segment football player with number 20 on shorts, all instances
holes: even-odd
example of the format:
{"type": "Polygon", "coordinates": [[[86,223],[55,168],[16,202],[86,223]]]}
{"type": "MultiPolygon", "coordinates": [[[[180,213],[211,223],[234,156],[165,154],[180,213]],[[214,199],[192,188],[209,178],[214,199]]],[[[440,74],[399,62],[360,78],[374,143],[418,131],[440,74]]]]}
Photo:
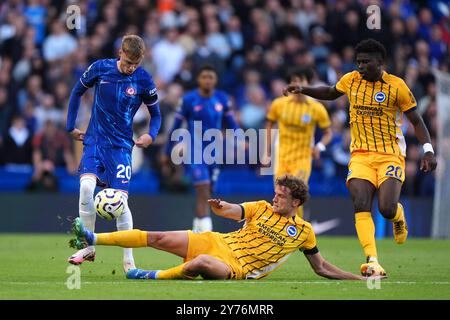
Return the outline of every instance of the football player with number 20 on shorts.
{"type": "MultiPolygon", "coordinates": [[[[83,153],[79,168],[80,180],[79,215],[85,226],[88,230],[94,231],[95,225],[96,211],[94,207],[94,193],[97,184],[120,190],[123,194],[124,208],[123,214],[116,219],[117,230],[133,230],[133,220],[128,204],[128,192],[131,175],[131,153],[134,145],[140,148],[147,148],[155,139],[160,127],[161,120],[156,87],[149,73],[139,66],[144,56],[145,46],[143,40],[135,35],[127,35],[123,37],[118,59],[106,59],[98,60],[88,67],[73,89],[70,97],[66,128],[75,140],[83,141],[83,153]],[[81,96],[90,88],[95,86],[95,90],[93,107],[89,125],[85,134],[76,128],[75,124],[81,96]],[[133,118],[143,102],[147,106],[151,117],[149,132],[142,135],[134,142],[132,128],[133,118]]],[[[68,259],[69,263],[78,265],[86,261],[93,261],[95,257],[95,246],[90,246],[76,252],[68,259]]],[[[134,260],[131,248],[124,248],[123,265],[125,272],[135,268],[134,260]]]]}
{"type": "Polygon", "coordinates": [[[385,47],[376,40],[368,39],[359,43],[355,48],[358,70],[345,74],[334,86],[306,87],[291,84],[285,89],[285,93],[303,94],[322,100],[333,100],[345,94],[350,103],[351,155],[347,180],[347,185],[353,201],[356,231],[366,258],[366,263],[361,265],[361,274],[366,275],[387,275],[379,263],[375,240],[375,228],[371,214],[372,202],[376,191],[378,191],[378,204],[380,213],[393,223],[393,232],[396,243],[401,244],[406,241],[408,230],[403,208],[399,201],[402,184],[404,180],[406,148],[406,144],[401,128],[403,113],[414,127],[416,138],[423,146],[423,156],[421,162],[421,170],[428,172],[435,170],[437,164],[429,133],[420,115],[416,110],[416,101],[410,90],[402,79],[386,72],[382,68],[386,55],[385,47]]]}

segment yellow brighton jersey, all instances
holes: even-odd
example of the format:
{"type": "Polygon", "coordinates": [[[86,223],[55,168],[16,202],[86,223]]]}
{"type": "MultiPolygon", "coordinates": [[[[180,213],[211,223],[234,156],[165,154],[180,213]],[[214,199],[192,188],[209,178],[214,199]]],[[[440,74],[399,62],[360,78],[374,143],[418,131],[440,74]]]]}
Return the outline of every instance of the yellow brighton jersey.
{"type": "Polygon", "coordinates": [[[295,96],[291,95],[287,97],[281,97],[274,100],[267,115],[268,120],[274,122],[278,122],[279,134],[278,159],[280,163],[294,163],[307,160],[311,161],[311,149],[313,142],[315,129],[316,125],[323,129],[329,127],[331,123],[326,108],[320,103],[308,97],[304,103],[300,103],[296,101],[295,96]]]}
{"type": "Polygon", "coordinates": [[[344,75],[336,84],[336,89],[341,92],[347,95],[350,103],[350,119],[351,141],[350,152],[361,150],[406,156],[406,143],[401,129],[403,112],[412,109],[417,105],[414,97],[404,81],[400,78],[382,71],[382,81],[372,82],[364,81],[358,71],[354,71],[344,75]]]}
{"type": "Polygon", "coordinates": [[[246,277],[258,279],[267,275],[278,267],[287,260],[288,256],[297,249],[304,250],[309,250],[316,247],[316,239],[314,233],[310,224],[297,216],[288,218],[274,212],[271,205],[265,201],[259,201],[257,202],[248,202],[241,204],[244,210],[245,217],[246,221],[244,227],[234,232],[226,234],[222,234],[222,238],[226,242],[241,265],[246,277]]]}

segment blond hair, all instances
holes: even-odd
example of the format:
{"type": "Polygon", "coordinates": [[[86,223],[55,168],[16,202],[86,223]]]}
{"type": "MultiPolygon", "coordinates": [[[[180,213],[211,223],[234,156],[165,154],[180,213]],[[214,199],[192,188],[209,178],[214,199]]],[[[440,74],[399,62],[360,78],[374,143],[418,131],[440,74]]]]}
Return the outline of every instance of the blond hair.
{"type": "Polygon", "coordinates": [[[145,45],[143,39],[140,37],[136,35],[127,35],[122,38],[121,50],[126,54],[126,56],[135,61],[141,59],[144,54],[145,49],[145,45]]]}

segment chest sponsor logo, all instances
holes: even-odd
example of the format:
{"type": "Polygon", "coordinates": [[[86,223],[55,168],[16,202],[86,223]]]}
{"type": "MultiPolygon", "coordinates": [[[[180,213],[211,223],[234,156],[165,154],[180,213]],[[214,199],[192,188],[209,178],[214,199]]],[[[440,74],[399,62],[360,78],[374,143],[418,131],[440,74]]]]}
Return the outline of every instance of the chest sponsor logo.
{"type": "Polygon", "coordinates": [[[355,111],[357,115],[373,117],[379,117],[383,116],[383,108],[380,106],[373,106],[357,105],[353,105],[352,111],[353,110],[355,111]]]}
{"type": "Polygon", "coordinates": [[[193,110],[195,111],[193,112],[198,112],[203,109],[202,105],[198,105],[194,106],[193,110]]]}
{"type": "Polygon", "coordinates": [[[377,92],[374,96],[374,100],[379,103],[380,103],[384,102],[386,98],[386,94],[382,92],[377,92]]]}

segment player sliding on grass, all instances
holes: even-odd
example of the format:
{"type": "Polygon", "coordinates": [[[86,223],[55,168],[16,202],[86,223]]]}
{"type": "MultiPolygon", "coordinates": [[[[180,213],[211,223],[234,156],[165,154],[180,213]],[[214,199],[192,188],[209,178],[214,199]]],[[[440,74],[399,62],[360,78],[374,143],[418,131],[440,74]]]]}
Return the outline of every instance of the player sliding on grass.
{"type": "Polygon", "coordinates": [[[85,229],[79,218],[75,220],[73,230],[78,238],[71,240],[71,245],[80,248],[92,245],[109,245],[127,247],[151,247],[172,253],[184,259],[184,264],[165,270],[148,270],[134,269],[127,272],[127,278],[134,279],[193,279],[200,275],[205,279],[258,279],[266,276],[286,261],[290,254],[298,249],[303,252],[316,273],[326,278],[348,280],[361,280],[366,278],[342,270],[328,262],[319,253],[314,232],[310,224],[296,215],[299,206],[303,205],[309,197],[307,185],[300,179],[291,175],[285,175],[276,179],[275,192],[272,205],[265,201],[247,202],[240,204],[233,204],[217,199],[209,199],[208,202],[214,213],[220,216],[238,221],[245,220],[244,226],[239,230],[226,234],[214,232],[195,233],[188,231],[149,232],[134,230],[97,234],[85,229]]]}
{"type": "Polygon", "coordinates": [[[404,180],[406,148],[405,140],[401,128],[403,112],[414,127],[416,137],[423,146],[424,153],[420,169],[426,172],[434,170],[437,165],[429,133],[420,115],[416,110],[416,100],[403,80],[382,70],[382,66],[386,57],[386,50],[382,44],[372,39],[361,41],[355,48],[358,70],[346,74],[333,86],[308,87],[291,84],[285,89],[285,94],[290,93],[307,95],[320,100],[333,100],[345,94],[348,98],[350,103],[351,156],[347,180],[347,186],[353,200],[356,230],[367,260],[361,267],[361,274],[366,275],[373,273],[386,274],[378,262],[375,240],[375,228],[371,215],[371,211],[374,194],[378,189],[378,202],[381,215],[392,222],[395,240],[399,245],[406,241],[408,230],[403,208],[399,201],[402,184],[404,180]]]}
{"type": "MultiPolygon", "coordinates": [[[[127,202],[129,185],[131,177],[131,153],[134,144],[140,148],[147,148],[154,140],[160,128],[161,120],[156,87],[150,75],[138,65],[143,61],[145,46],[143,40],[134,34],[123,37],[118,59],[105,59],[99,60],[90,65],[74,87],[70,98],[66,129],[75,140],[83,141],[84,149],[79,168],[80,182],[79,215],[87,229],[94,231],[96,214],[93,197],[97,183],[101,181],[108,187],[120,190],[123,194],[125,208],[123,213],[117,220],[117,230],[129,230],[133,228],[132,216],[127,202]],[[86,133],[76,128],[75,124],[81,96],[90,88],[95,86],[94,102],[89,126],[86,133]],[[151,117],[149,131],[134,141],[132,128],[133,118],[143,102],[147,106],[151,117]]],[[[95,257],[95,250],[93,246],[89,246],[75,253],[68,259],[69,263],[78,265],[86,261],[93,261],[95,257]]],[[[131,248],[124,249],[123,264],[125,272],[135,267],[131,248]]]]}

